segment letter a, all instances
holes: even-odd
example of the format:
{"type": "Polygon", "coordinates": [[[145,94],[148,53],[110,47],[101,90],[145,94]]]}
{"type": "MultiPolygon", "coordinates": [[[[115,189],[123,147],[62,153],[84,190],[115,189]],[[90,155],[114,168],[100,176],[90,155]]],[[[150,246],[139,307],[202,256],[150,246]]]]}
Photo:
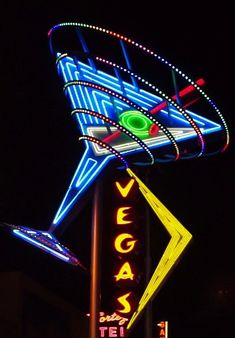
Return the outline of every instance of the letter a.
{"type": "Polygon", "coordinates": [[[116,282],[117,281],[121,279],[129,279],[133,280],[134,276],[134,274],[132,272],[131,267],[129,263],[130,262],[125,262],[120,269],[117,275],[113,276],[116,278],[116,282]]]}

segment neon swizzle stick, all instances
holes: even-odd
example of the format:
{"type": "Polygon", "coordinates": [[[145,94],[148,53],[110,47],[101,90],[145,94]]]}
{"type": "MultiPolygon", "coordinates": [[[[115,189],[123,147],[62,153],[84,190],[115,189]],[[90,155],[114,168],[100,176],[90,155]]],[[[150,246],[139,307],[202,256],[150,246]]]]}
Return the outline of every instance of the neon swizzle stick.
{"type": "MultiPolygon", "coordinates": [[[[186,247],[191,237],[187,231],[148,189],[139,179],[130,167],[141,165],[150,165],[160,162],[166,163],[180,159],[190,159],[223,151],[228,147],[229,135],[226,123],[220,111],[215,104],[201,88],[205,83],[203,79],[194,81],[172,64],[148,48],[120,34],[96,26],[79,23],[63,23],[53,27],[48,33],[51,53],[55,57],[58,73],[63,83],[65,93],[71,108],[71,115],[79,130],[79,139],[84,142],[85,150],[79,162],[68,189],[53,219],[48,231],[35,230],[23,226],[7,225],[15,235],[64,261],[74,265],[81,265],[77,257],[57,240],[55,233],[57,229],[63,227],[71,214],[77,207],[81,199],[99,175],[111,161],[121,160],[124,169],[138,184],[140,190],[159,218],[158,207],[165,211],[172,220],[172,224],[163,224],[172,237],[163,260],[167,257],[169,250],[174,249],[176,253],[167,265],[169,271],[186,247]],[[222,144],[217,150],[211,149],[210,139],[213,134],[216,141],[222,144]],[[150,65],[153,67],[151,74],[156,74],[156,78],[145,79],[148,70],[144,68],[150,65]],[[174,245],[176,238],[180,238],[180,249],[174,245]],[[167,81],[167,85],[161,85],[167,81]]],[[[161,270],[161,261],[156,269],[157,282],[150,281],[149,288],[144,294],[136,313],[129,325],[135,321],[145,306],[147,301],[152,298],[164,280],[168,272],[161,270]]]]}

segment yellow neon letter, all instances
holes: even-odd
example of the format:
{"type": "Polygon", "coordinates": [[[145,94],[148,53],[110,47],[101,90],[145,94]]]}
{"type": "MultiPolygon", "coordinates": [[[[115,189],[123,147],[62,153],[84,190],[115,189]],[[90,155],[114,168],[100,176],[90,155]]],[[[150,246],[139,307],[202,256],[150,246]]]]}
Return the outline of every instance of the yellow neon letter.
{"type": "Polygon", "coordinates": [[[127,299],[131,293],[131,292],[128,293],[122,296],[117,299],[119,302],[123,307],[124,308],[120,310],[116,310],[122,313],[129,313],[131,310],[131,306],[127,299]]]}
{"type": "Polygon", "coordinates": [[[117,275],[113,276],[116,278],[116,282],[117,281],[121,279],[129,279],[133,280],[134,276],[134,274],[132,272],[131,267],[129,263],[130,262],[125,262],[120,269],[117,275]]]}
{"type": "Polygon", "coordinates": [[[131,209],[131,207],[121,207],[119,208],[118,208],[117,212],[117,216],[116,218],[117,224],[128,224],[133,222],[129,220],[125,220],[125,216],[126,216],[129,214],[124,211],[131,209]]]}
{"type": "Polygon", "coordinates": [[[131,179],[128,183],[124,188],[121,186],[119,182],[115,182],[116,184],[116,186],[120,193],[124,198],[127,197],[135,181],[134,179],[131,179]]]}
{"type": "Polygon", "coordinates": [[[121,253],[127,253],[133,250],[134,247],[137,240],[134,240],[132,235],[127,233],[123,233],[119,235],[118,235],[115,240],[114,245],[116,250],[121,253]],[[122,244],[125,240],[127,240],[127,241],[125,246],[123,249],[122,244]],[[130,239],[132,240],[128,240],[126,239],[130,239]]]}
{"type": "Polygon", "coordinates": [[[165,331],[166,330],[162,329],[160,331],[160,336],[165,336],[165,331]]]}

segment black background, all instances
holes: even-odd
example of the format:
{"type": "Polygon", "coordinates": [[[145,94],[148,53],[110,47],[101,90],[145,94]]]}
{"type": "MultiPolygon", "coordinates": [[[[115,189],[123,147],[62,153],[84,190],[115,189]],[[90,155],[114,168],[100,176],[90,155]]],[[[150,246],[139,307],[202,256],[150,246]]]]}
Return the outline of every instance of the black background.
{"type": "MultiPolygon", "coordinates": [[[[70,118],[54,62],[49,51],[47,32],[54,24],[73,21],[93,24],[119,32],[149,46],[192,77],[203,77],[207,84],[207,92],[214,100],[224,115],[231,133],[231,144],[227,151],[217,156],[157,166],[149,171],[151,175],[150,186],[155,193],[193,234],[194,240],[187,253],[153,303],[153,317],[157,319],[165,318],[170,321],[171,336],[179,338],[194,337],[230,337],[233,333],[233,322],[235,298],[234,257],[234,124],[234,21],[232,8],[225,3],[215,4],[184,3],[130,2],[90,2],[68,1],[60,5],[56,2],[7,2],[1,10],[1,83],[0,140],[0,220],[10,223],[20,224],[39,229],[47,229],[65,192],[82,153],[77,131],[70,118]]],[[[1,270],[10,269],[16,266],[41,278],[40,268],[44,268],[43,282],[53,286],[76,302],[86,303],[86,299],[76,294],[76,283],[80,276],[75,270],[40,254],[33,253],[37,264],[31,262],[24,244],[20,245],[15,239],[1,239],[1,270]],[[73,291],[73,297],[66,292],[69,282],[73,291]],[[60,281],[54,276],[60,274],[60,281]]],[[[85,238],[79,249],[83,258],[89,263],[89,220],[82,230],[85,238]]]]}

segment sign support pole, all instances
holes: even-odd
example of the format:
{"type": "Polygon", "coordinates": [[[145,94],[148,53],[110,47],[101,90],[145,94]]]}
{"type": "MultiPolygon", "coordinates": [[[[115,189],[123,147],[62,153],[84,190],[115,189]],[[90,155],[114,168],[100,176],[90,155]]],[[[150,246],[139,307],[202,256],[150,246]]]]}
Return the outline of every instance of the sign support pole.
{"type": "Polygon", "coordinates": [[[99,307],[100,281],[100,196],[101,190],[100,181],[96,181],[95,190],[93,202],[93,217],[92,222],[91,245],[91,273],[90,296],[90,323],[89,338],[98,338],[98,329],[99,307]]]}
{"type": "MultiPolygon", "coordinates": [[[[146,234],[145,232],[146,240],[146,282],[148,282],[150,278],[151,274],[150,272],[151,270],[151,254],[150,249],[151,245],[150,240],[151,236],[150,231],[150,213],[148,207],[146,207],[146,234]]],[[[147,307],[146,309],[145,324],[145,337],[148,338],[152,338],[152,303],[150,302],[147,307]]],[[[149,182],[149,168],[146,172],[145,178],[148,186],[149,182]]]]}

